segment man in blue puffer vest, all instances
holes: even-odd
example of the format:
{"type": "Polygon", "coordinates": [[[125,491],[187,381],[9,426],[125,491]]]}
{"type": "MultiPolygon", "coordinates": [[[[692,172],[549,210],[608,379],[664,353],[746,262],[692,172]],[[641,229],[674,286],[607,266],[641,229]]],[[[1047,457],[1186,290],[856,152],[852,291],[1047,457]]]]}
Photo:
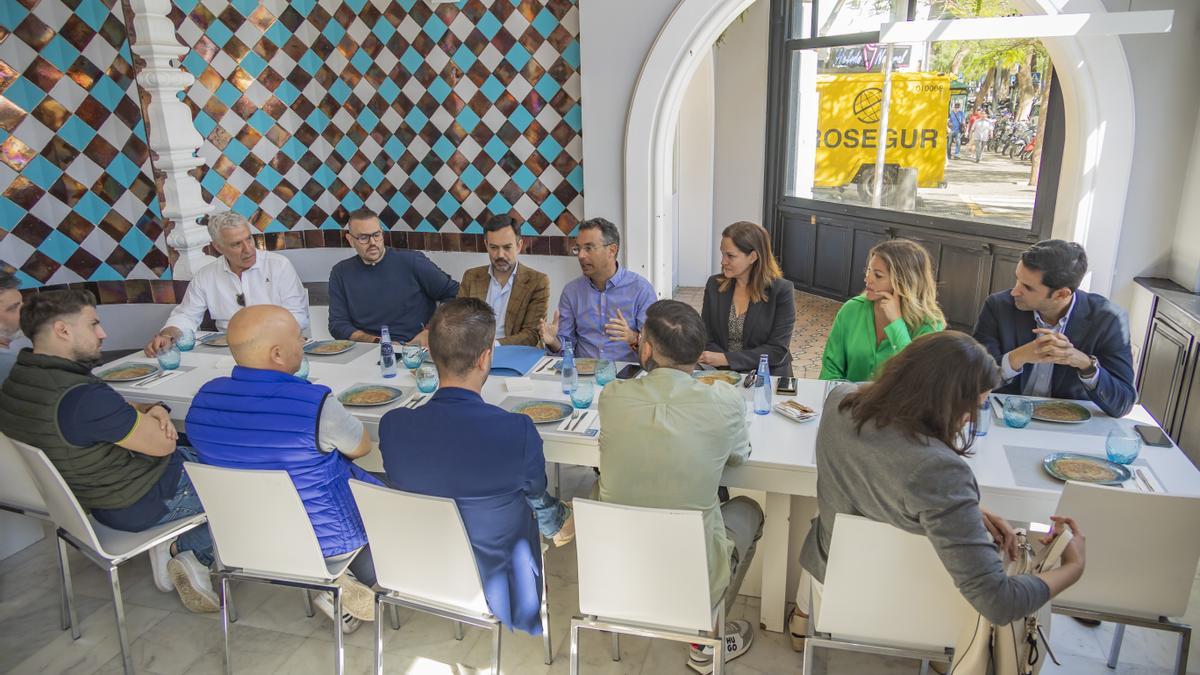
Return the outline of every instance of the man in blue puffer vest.
{"type": "MultiPolygon", "coordinates": [[[[351,461],[371,451],[371,440],[362,425],[330,393],[330,389],[293,376],[302,363],[304,339],[299,324],[286,309],[272,305],[254,305],[241,310],[232,317],[227,330],[230,350],[237,364],[229,377],[219,377],[205,384],[194,398],[186,419],[186,431],[200,459],[205,464],[240,469],[287,471],[296,487],[327,560],[357,554],[349,569],[357,580],[339,579],[344,592],[341,624],[344,632],[352,632],[364,620],[374,620],[373,598],[369,588],[376,580],[364,526],[347,482],[352,478],[375,484],[381,483],[351,461]]],[[[332,618],[333,610],[330,594],[320,594],[314,603],[332,618]]]]}

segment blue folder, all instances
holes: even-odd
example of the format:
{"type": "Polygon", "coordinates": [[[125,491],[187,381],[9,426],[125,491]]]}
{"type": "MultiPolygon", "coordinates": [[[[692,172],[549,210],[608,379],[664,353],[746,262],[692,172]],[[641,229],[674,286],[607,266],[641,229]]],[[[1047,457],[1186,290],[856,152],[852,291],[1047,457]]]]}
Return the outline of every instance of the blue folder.
{"type": "Polygon", "coordinates": [[[546,355],[543,349],[529,346],[511,345],[501,345],[494,348],[491,374],[498,376],[524,376],[541,358],[546,355]]]}

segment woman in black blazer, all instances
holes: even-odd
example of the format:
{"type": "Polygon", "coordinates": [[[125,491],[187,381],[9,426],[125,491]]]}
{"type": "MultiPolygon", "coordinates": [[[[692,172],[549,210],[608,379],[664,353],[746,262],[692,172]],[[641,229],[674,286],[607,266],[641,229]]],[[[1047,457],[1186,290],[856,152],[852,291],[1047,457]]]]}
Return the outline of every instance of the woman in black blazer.
{"type": "Polygon", "coordinates": [[[756,370],[761,354],[767,354],[772,376],[792,376],[790,345],[795,319],[794,286],[784,278],[771,252],[768,234],[762,226],[741,220],[723,230],[721,244],[721,273],[708,279],[703,300],[702,317],[706,328],[707,346],[700,359],[700,364],[746,372],[756,370]]]}

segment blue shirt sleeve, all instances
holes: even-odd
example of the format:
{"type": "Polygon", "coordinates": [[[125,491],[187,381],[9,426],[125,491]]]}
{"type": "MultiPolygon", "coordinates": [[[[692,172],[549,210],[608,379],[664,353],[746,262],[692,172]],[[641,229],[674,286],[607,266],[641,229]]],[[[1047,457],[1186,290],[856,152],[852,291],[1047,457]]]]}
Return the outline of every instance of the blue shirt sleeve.
{"type": "Polygon", "coordinates": [[[108,385],[103,383],[93,383],[76,387],[67,392],[60,403],[57,414],[59,426],[64,439],[73,446],[84,447],[103,442],[116,443],[123,440],[132,432],[137,421],[137,411],[108,385]]]}
{"type": "Polygon", "coordinates": [[[531,420],[527,418],[522,421],[525,428],[525,447],[522,483],[525,494],[534,497],[544,494],[547,488],[546,463],[544,455],[542,439],[531,420]]]}
{"type": "Polygon", "coordinates": [[[427,297],[436,302],[441,302],[456,298],[459,290],[459,283],[453,279],[423,254],[417,254],[414,266],[414,274],[427,297]]]}

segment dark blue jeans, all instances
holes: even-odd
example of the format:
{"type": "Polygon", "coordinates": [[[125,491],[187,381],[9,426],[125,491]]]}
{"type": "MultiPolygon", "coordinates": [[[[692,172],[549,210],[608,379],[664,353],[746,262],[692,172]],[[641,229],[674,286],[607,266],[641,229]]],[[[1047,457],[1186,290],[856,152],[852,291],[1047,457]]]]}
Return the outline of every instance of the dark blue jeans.
{"type": "Polygon", "coordinates": [[[526,500],[533,511],[537,521],[540,534],[545,537],[552,538],[562,527],[569,515],[570,511],[559,499],[551,496],[546,491],[535,497],[527,496],[526,500]]]}
{"type": "MultiPolygon", "coordinates": [[[[204,513],[204,509],[185,470],[181,474],[175,495],[165,503],[166,512],[158,522],[158,525],[204,513]]],[[[178,552],[191,550],[201,564],[211,565],[214,559],[211,535],[207,524],[188,530],[177,539],[178,552]]],[[[176,450],[183,461],[195,462],[199,461],[193,450],[189,447],[179,446],[176,450]]]]}

